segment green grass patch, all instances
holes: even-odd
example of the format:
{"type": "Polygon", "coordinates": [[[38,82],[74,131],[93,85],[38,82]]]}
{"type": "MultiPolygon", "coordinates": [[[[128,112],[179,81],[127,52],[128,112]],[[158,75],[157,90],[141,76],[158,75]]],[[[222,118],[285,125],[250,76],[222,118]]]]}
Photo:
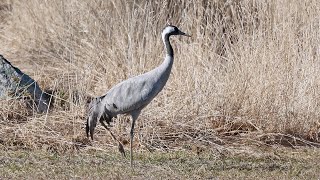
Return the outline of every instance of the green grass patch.
{"type": "Polygon", "coordinates": [[[69,179],[73,178],[88,179],[125,179],[129,178],[156,179],[195,179],[199,178],[203,179],[220,178],[226,179],[241,178],[255,178],[264,179],[277,178],[281,179],[286,178],[299,178],[316,179],[320,177],[319,168],[320,150],[316,149],[300,150],[295,150],[284,148],[279,150],[271,148],[259,155],[247,153],[231,154],[223,156],[218,156],[209,152],[198,155],[190,152],[179,151],[173,152],[153,152],[155,153],[144,152],[136,153],[133,169],[130,167],[128,159],[123,157],[117,152],[111,150],[107,151],[79,151],[75,153],[70,153],[60,154],[41,151],[28,151],[24,150],[12,151],[7,151],[1,150],[0,163],[0,170],[1,178],[6,179],[35,178],[40,179],[44,178],[57,179],[69,179]]]}

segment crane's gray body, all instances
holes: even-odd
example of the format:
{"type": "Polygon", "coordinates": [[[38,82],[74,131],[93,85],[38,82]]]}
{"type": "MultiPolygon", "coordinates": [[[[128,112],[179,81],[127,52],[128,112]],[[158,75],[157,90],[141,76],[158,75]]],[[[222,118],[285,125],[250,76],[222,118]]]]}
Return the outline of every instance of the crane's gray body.
{"type": "MultiPolygon", "coordinates": [[[[116,85],[112,88],[104,95],[96,98],[90,103],[86,129],[87,137],[90,132],[90,135],[93,140],[93,135],[94,129],[98,120],[99,120],[104,127],[109,130],[103,121],[105,121],[109,124],[112,118],[117,116],[119,114],[130,114],[132,118],[132,124],[130,134],[131,162],[130,160],[132,166],[132,143],[134,126],[135,122],[139,115],[142,109],[147,106],[158,93],[162,90],[166,83],[170,75],[174,59],[172,47],[168,38],[172,35],[181,35],[190,36],[180,31],[176,26],[167,26],[162,33],[162,39],[166,48],[166,56],[162,64],[154,69],[144,74],[133,77],[126,80],[116,85]]],[[[120,151],[124,154],[123,147],[119,141],[119,145],[120,151]]],[[[113,138],[116,139],[111,132],[110,132],[113,138]]]]}
{"type": "Polygon", "coordinates": [[[166,83],[169,77],[173,62],[173,57],[167,56],[164,62],[158,67],[149,72],[126,80],[118,84],[109,90],[105,95],[101,101],[101,104],[104,104],[106,109],[110,112],[110,116],[114,117],[118,115],[118,114],[122,114],[129,113],[133,111],[139,111],[149,104],[154,97],[162,90],[166,83]]]}

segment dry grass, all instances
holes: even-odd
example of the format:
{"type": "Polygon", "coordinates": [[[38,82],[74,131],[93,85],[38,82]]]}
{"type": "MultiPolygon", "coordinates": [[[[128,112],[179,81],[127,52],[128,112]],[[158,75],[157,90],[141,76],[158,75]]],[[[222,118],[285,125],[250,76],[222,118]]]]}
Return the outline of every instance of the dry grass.
{"type": "MultiPolygon", "coordinates": [[[[0,52],[16,66],[36,79],[43,88],[57,90],[55,107],[51,112],[41,115],[28,111],[18,102],[6,99],[0,101],[0,138],[1,144],[11,148],[42,149],[58,152],[72,151],[91,144],[85,137],[84,128],[86,99],[88,94],[94,96],[102,95],[113,85],[127,78],[149,71],[161,63],[164,54],[160,34],[167,21],[180,27],[184,31],[193,35],[191,39],[172,37],[175,53],[175,61],[171,76],[165,88],[159,95],[142,113],[138,122],[135,148],[142,150],[163,150],[184,149],[200,151],[209,148],[221,150],[225,144],[245,143],[280,143],[291,146],[303,145],[318,146],[319,139],[320,99],[320,46],[320,2],[316,0],[304,1],[297,0],[273,1],[228,1],[218,0],[212,3],[204,1],[135,1],[131,3],[124,1],[91,1],[87,0],[53,1],[31,0],[27,1],[4,0],[0,2],[0,41],[0,52]]],[[[93,147],[103,149],[116,145],[103,128],[98,127],[93,147]]],[[[125,144],[128,140],[128,119],[122,117],[114,123],[113,130],[125,144]]]]}
{"type": "Polygon", "coordinates": [[[222,157],[212,153],[196,154],[188,152],[170,152],[165,154],[157,152],[153,153],[144,152],[140,153],[136,153],[134,170],[132,170],[125,159],[119,154],[113,151],[97,151],[93,150],[74,153],[55,154],[41,151],[11,150],[4,151],[0,150],[0,160],[1,164],[0,173],[2,179],[88,179],[263,179],[318,179],[320,166],[319,161],[319,151],[308,149],[295,150],[283,148],[267,148],[258,150],[247,147],[241,151],[239,148],[237,153],[231,153],[222,157]]]}

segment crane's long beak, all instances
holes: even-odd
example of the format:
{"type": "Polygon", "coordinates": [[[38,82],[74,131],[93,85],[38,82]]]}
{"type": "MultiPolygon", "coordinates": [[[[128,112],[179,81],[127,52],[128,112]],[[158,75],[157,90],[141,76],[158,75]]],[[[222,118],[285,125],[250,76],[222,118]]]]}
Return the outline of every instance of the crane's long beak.
{"type": "Polygon", "coordinates": [[[180,30],[180,35],[187,36],[187,37],[191,37],[191,35],[185,33],[181,31],[180,30]]]}

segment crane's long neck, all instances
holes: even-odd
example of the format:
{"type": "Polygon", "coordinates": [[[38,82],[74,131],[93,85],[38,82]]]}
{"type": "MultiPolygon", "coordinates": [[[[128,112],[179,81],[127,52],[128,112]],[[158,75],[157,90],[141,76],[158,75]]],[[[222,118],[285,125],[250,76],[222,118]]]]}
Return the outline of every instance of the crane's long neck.
{"type": "Polygon", "coordinates": [[[173,54],[173,49],[171,45],[169,40],[169,36],[168,34],[164,34],[163,36],[162,34],[162,39],[166,49],[166,55],[172,57],[173,60],[174,52],[173,54]]]}
{"type": "Polygon", "coordinates": [[[160,92],[165,85],[170,75],[173,63],[174,58],[173,55],[173,50],[169,40],[169,36],[167,34],[163,34],[162,37],[162,39],[166,49],[166,54],[165,58],[163,62],[160,66],[155,69],[156,73],[154,76],[155,79],[157,83],[157,88],[158,86],[157,92],[160,92]]]}
{"type": "Polygon", "coordinates": [[[161,65],[161,67],[163,75],[167,75],[169,77],[173,63],[174,57],[173,49],[169,40],[169,36],[168,34],[164,34],[163,33],[162,38],[166,51],[166,55],[164,61],[161,65]]]}

